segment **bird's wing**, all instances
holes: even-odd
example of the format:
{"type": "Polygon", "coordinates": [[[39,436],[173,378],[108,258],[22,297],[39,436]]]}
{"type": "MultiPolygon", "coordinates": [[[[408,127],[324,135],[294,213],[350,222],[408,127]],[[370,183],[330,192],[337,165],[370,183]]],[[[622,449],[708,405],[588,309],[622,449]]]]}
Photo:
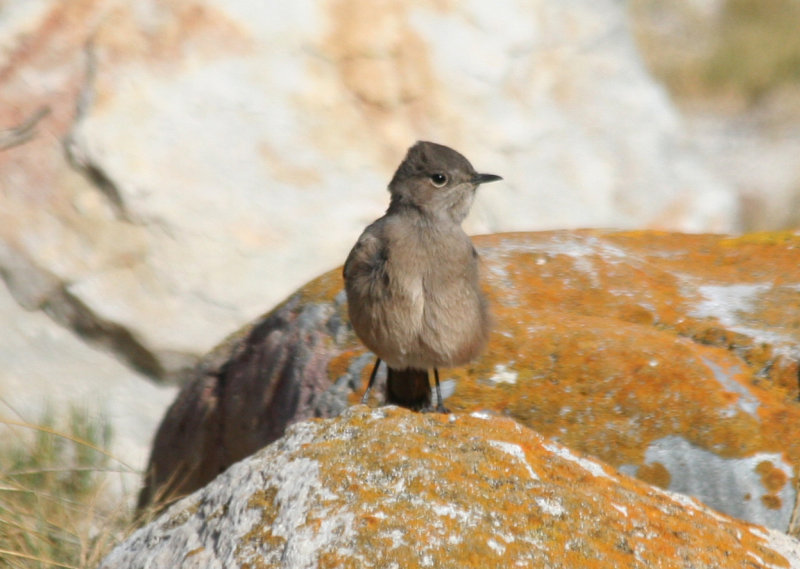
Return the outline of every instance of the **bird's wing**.
{"type": "Polygon", "coordinates": [[[348,290],[348,294],[355,293],[359,295],[368,294],[373,295],[377,293],[376,288],[381,285],[386,271],[387,255],[387,240],[384,230],[384,225],[381,220],[378,220],[365,229],[349,254],[343,269],[343,274],[348,290]]]}

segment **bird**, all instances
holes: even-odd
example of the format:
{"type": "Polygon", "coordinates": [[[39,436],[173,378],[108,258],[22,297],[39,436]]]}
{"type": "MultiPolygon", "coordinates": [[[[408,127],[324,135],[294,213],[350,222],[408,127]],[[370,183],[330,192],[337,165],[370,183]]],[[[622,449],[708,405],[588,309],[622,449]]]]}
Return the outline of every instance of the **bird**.
{"type": "Polygon", "coordinates": [[[389,182],[390,202],[385,214],[366,227],[348,255],[343,270],[349,317],[355,334],[377,357],[361,402],[365,404],[382,360],[387,366],[386,402],[422,411],[448,412],[442,400],[438,368],[464,365],[478,357],[487,345],[490,327],[489,305],[479,285],[479,255],[461,225],[471,208],[478,186],[503,179],[499,175],[478,173],[463,155],[447,146],[427,141],[417,141],[409,150],[389,182]],[[437,404],[431,406],[430,368],[434,371],[437,404]]]}

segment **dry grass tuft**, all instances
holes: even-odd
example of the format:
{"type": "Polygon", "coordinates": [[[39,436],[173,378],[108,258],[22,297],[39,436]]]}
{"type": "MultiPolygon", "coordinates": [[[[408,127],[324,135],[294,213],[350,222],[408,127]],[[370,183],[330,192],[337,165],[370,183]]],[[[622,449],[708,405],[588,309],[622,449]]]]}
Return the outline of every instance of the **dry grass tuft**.
{"type": "Polygon", "coordinates": [[[73,408],[65,425],[56,425],[51,413],[47,413],[37,425],[0,419],[6,433],[0,446],[0,568],[94,568],[117,541],[132,529],[130,511],[119,507],[121,497],[110,489],[109,480],[113,472],[131,472],[130,468],[120,464],[107,451],[113,434],[107,422],[90,418],[82,411],[73,408]]]}

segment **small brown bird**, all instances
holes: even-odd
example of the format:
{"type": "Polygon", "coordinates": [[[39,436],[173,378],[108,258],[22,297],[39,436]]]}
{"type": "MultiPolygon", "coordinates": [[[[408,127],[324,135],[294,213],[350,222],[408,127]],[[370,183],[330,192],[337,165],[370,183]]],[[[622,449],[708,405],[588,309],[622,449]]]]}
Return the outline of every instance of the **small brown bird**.
{"type": "Polygon", "coordinates": [[[449,147],[429,142],[417,142],[408,152],[389,184],[390,204],[385,214],[364,230],[346,260],[344,275],[350,318],[356,334],[377,357],[362,403],[366,401],[382,359],[387,365],[387,402],[415,409],[431,410],[431,400],[428,370],[433,367],[437,396],[436,411],[444,412],[437,368],[464,365],[482,353],[488,338],[489,322],[487,303],[480,290],[477,252],[461,225],[471,206],[479,184],[500,180],[501,176],[477,173],[466,158],[449,147]]]}

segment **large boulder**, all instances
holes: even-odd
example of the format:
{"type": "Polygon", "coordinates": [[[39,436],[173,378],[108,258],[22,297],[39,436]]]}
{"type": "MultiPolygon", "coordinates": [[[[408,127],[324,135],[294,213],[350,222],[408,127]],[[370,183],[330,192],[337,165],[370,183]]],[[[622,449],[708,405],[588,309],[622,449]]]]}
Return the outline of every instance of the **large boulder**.
{"type": "Polygon", "coordinates": [[[642,567],[697,569],[712,567],[739,568],[800,568],[800,543],[785,535],[717,514],[691,499],[665,492],[631,478],[507,419],[476,413],[469,415],[424,415],[393,407],[371,410],[359,405],[336,419],[309,421],[292,426],[282,439],[234,466],[206,487],[175,504],[154,521],[133,534],[103,560],[100,569],[197,569],[264,567],[307,569],[322,567],[595,567],[599,568],[642,567]]]}
{"type": "Polygon", "coordinates": [[[385,186],[408,145],[423,137],[456,147],[484,169],[504,175],[506,182],[482,193],[469,224],[470,232],[601,225],[725,231],[736,227],[737,199],[696,159],[684,140],[682,122],[666,95],[645,71],[628,29],[624,4],[610,0],[561,3],[541,0],[496,4],[347,0],[335,2],[255,3],[241,0],[143,0],[132,3],[113,0],[42,0],[4,4],[0,31],[0,237],[8,252],[0,257],[0,270],[19,303],[30,309],[46,309],[54,319],[115,352],[131,366],[150,377],[174,379],[217,343],[219,337],[250,321],[306,281],[342,261],[361,228],[386,208],[385,186]]]}
{"type": "MultiPolygon", "coordinates": [[[[455,412],[484,411],[513,418],[548,437],[663,488],[692,494],[722,512],[786,531],[797,500],[796,482],[800,468],[798,360],[800,356],[800,236],[794,233],[754,234],[741,237],[588,230],[490,235],[475,238],[495,322],[486,355],[467,367],[440,371],[448,394],[446,405],[455,412]]],[[[310,282],[269,313],[227,339],[203,360],[164,418],[157,435],[141,503],[169,499],[201,487],[228,467],[281,436],[287,425],[310,417],[332,417],[359,400],[374,358],[356,339],[348,323],[340,268],[310,282]]]]}

